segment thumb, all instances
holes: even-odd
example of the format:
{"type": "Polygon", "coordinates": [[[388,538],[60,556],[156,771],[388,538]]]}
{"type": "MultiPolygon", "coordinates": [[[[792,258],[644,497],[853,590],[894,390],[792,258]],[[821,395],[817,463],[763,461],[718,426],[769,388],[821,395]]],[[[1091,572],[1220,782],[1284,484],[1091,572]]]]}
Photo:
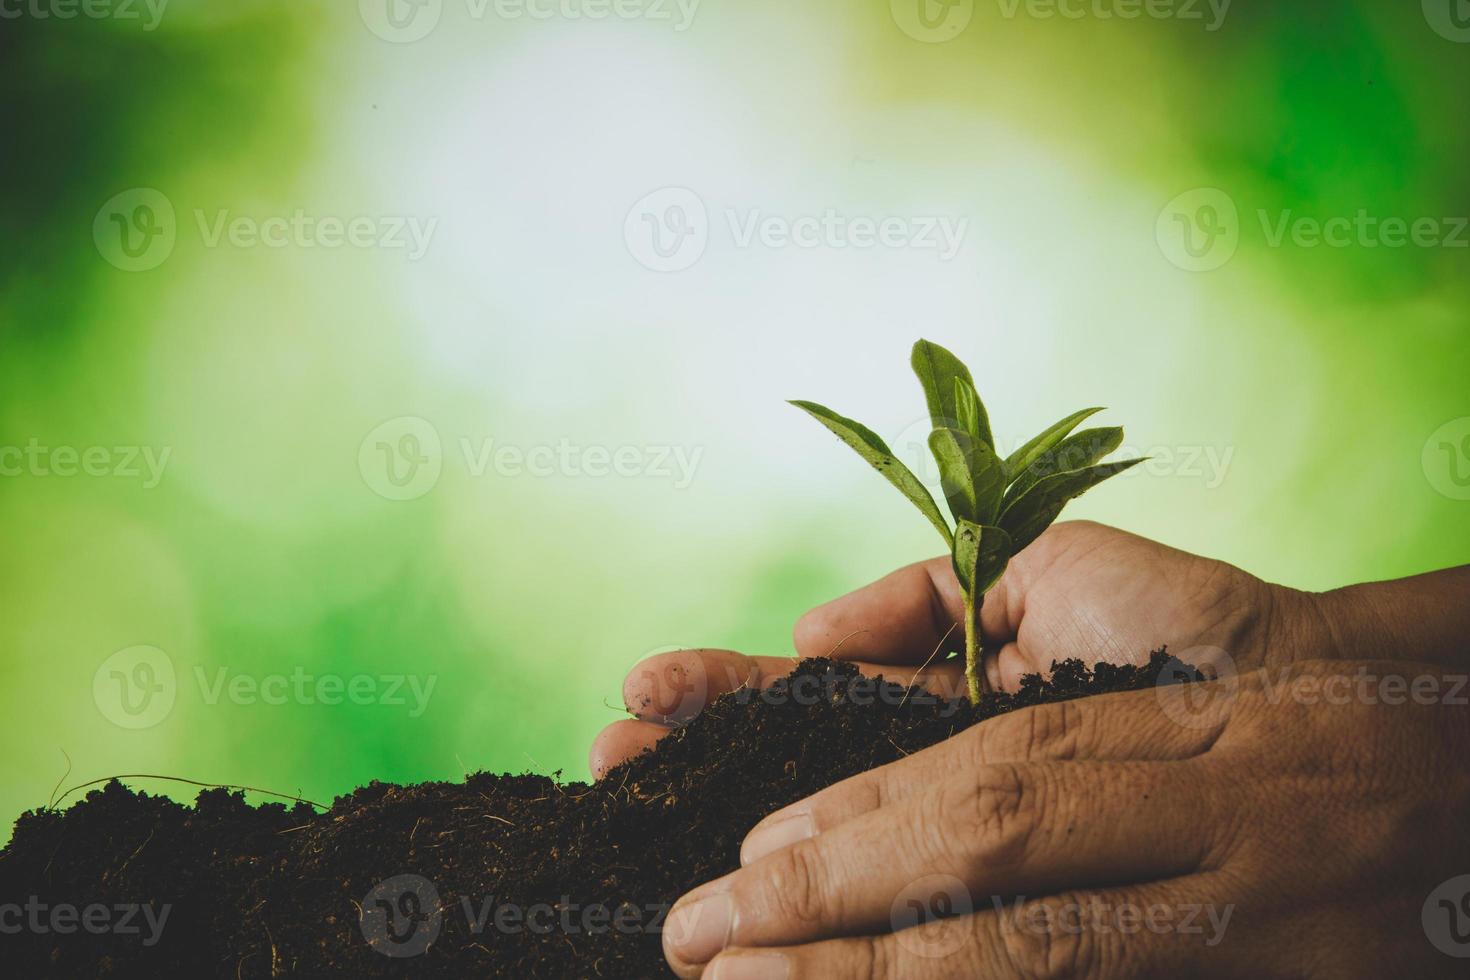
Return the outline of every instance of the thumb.
{"type": "MultiPolygon", "coordinates": [[[[921,664],[936,656],[964,650],[963,597],[948,557],[938,557],[902,568],[871,584],[810,610],[798,621],[793,635],[798,656],[870,661],[879,664],[921,664]]],[[[982,610],[982,639],[988,646],[1014,640],[1009,593],[1018,590],[1007,587],[1010,571],[987,595],[982,610]]]]}

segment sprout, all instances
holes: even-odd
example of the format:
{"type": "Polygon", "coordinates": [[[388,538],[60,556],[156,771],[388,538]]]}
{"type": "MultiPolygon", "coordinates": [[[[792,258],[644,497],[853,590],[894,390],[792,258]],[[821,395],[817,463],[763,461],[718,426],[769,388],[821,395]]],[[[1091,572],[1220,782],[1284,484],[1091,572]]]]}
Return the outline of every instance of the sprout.
{"type": "Polygon", "coordinates": [[[1010,559],[1038,537],[1059,515],[1066,503],[1106,479],[1140,462],[1143,458],[1100,463],[1122,443],[1123,430],[1115,426],[1074,431],[1081,422],[1103,409],[1089,408],[1068,415],[1003,459],[996,452],[988,416],[967,367],[947,349],[921,339],[913,348],[911,363],[923,387],[933,428],[927,443],[938,465],[942,488],[955,524],[950,525],[923,484],[871,429],[809,401],[791,401],[814,417],[856,451],[916,505],[945,540],[964,596],[965,664],[970,701],[977,702],[986,685],[980,665],[980,615],[984,594],[1001,576],[1010,559]]]}

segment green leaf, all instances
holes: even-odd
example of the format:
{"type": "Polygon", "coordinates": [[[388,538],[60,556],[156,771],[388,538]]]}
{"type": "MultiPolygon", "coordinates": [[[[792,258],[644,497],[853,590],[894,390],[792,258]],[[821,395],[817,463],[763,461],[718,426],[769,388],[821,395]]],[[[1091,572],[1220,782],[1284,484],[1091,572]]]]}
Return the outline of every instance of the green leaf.
{"type": "Polygon", "coordinates": [[[1004,507],[999,524],[1010,535],[1016,552],[1026,547],[1059,516],[1066,503],[1107,479],[1147,459],[1141,458],[1112,462],[1043,477],[1017,498],[1004,507]]]}
{"type": "Polygon", "coordinates": [[[1082,421],[1103,410],[1101,407],[1093,407],[1076,412],[1060,420],[1029,441],[1009,456],[1006,461],[1006,472],[1013,477],[1026,469],[1043,453],[1050,449],[1063,439],[1082,421]]]}
{"type": "MultiPolygon", "coordinates": [[[[974,390],[973,380],[967,367],[950,351],[929,341],[921,340],[914,345],[911,355],[911,364],[923,387],[934,429],[958,427],[959,415],[955,400],[956,379],[961,379],[974,390]]],[[[981,440],[993,446],[993,440],[984,411],[977,396],[977,431],[981,440]]]]}
{"type": "Polygon", "coordinates": [[[964,519],[980,524],[993,522],[1000,505],[1005,482],[1001,462],[989,445],[972,437],[969,433],[951,428],[938,428],[929,436],[929,445],[938,465],[943,489],[953,515],[957,521],[964,519]]]}
{"type": "Polygon", "coordinates": [[[953,536],[942,514],[930,493],[918,479],[891,451],[879,436],[863,425],[810,401],[794,400],[789,403],[806,411],[856,451],[909,499],[939,531],[949,548],[953,546],[953,536]]]}
{"type": "Polygon", "coordinates": [[[958,377],[954,378],[954,396],[956,427],[978,441],[982,441],[993,447],[993,439],[986,411],[973,384],[963,378],[958,377]]]}
{"type": "Polygon", "coordinates": [[[1006,495],[1007,502],[1015,500],[1041,479],[1055,474],[1082,469],[1098,462],[1121,445],[1124,431],[1119,427],[1101,427],[1082,430],[1062,440],[1039,456],[1021,473],[1012,475],[1013,483],[1006,495]]]}
{"type": "Polygon", "coordinates": [[[984,594],[1000,577],[1014,552],[1011,536],[999,526],[981,525],[963,519],[957,524],[952,561],[956,575],[966,594],[984,594]],[[970,591],[978,585],[977,593],[970,591]]]}

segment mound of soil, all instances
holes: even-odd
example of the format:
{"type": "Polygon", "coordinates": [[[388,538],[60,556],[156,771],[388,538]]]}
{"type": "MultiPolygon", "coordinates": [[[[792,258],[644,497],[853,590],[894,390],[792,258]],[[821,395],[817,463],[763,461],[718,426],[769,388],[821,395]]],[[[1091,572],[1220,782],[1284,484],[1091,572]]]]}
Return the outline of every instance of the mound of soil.
{"type": "Polygon", "coordinates": [[[372,784],[339,798],[323,813],[303,804],[249,806],[240,794],[206,789],[191,808],[111,782],[64,812],[45,808],[22,815],[0,859],[0,945],[7,975],[22,977],[376,977],[669,978],[661,953],[659,929],[671,903],[688,888],[737,868],[741,838],[763,815],[846,777],[895,760],[990,717],[1026,706],[1193,677],[1193,672],[1160,650],[1144,668],[1060,662],[1049,682],[1033,675],[1016,695],[986,695],[977,707],[859,678],[849,665],[809,659],[771,690],[727,695],[652,751],[620,765],[597,784],[561,784],[544,776],[472,775],[464,783],[372,784]]]}

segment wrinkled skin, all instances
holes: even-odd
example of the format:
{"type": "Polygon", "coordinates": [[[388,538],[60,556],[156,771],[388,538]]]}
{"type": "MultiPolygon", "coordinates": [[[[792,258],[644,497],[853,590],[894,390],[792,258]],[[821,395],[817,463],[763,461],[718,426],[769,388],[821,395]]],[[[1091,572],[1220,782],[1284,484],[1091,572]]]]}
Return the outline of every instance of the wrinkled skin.
{"type": "MultiPolygon", "coordinates": [[[[990,681],[1010,690],[1023,674],[1073,653],[1135,663],[1160,643],[1213,669],[1219,680],[1026,709],[976,726],[940,745],[836,785],[767,817],[745,839],[740,870],[681,897],[664,928],[665,953],[678,976],[723,980],[849,978],[1249,976],[1253,977],[1462,976],[1470,950],[1470,888],[1449,880],[1470,872],[1470,844],[1461,831],[1470,812],[1470,719],[1464,670],[1470,568],[1316,596],[1268,584],[1240,570],[1091,523],[1057,524],[1015,560],[986,602],[983,621],[990,681]]],[[[797,653],[851,658],[870,671],[955,693],[964,689],[953,660],[921,669],[959,616],[959,594],[945,560],[917,564],[806,615],[796,629],[797,653]]],[[[707,650],[665,654],[634,669],[623,692],[638,719],[611,725],[594,744],[593,763],[599,770],[646,746],[709,699],[740,684],[766,684],[789,669],[791,660],[707,650]]]]}

